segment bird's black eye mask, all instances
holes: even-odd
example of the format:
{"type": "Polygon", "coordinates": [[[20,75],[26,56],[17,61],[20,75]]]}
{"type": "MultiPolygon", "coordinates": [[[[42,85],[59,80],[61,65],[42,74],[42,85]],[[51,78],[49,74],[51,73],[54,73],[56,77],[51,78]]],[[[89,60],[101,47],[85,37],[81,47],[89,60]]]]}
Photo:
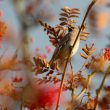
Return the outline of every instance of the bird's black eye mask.
{"type": "Polygon", "coordinates": [[[71,32],[72,30],[73,29],[69,27],[68,30],[68,32],[71,32]]]}

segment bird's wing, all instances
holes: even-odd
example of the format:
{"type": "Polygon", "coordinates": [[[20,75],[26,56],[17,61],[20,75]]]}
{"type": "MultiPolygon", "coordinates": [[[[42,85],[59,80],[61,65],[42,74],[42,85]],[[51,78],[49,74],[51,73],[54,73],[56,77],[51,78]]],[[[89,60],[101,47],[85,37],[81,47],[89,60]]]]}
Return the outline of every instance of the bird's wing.
{"type": "Polygon", "coordinates": [[[59,43],[59,47],[63,45],[67,42],[68,42],[69,38],[70,34],[69,36],[70,33],[67,34],[63,37],[59,43]]]}
{"type": "Polygon", "coordinates": [[[59,46],[57,47],[55,48],[57,49],[55,49],[52,57],[49,63],[50,63],[50,65],[56,60],[60,50],[59,46]]]}
{"type": "Polygon", "coordinates": [[[51,63],[57,59],[59,54],[60,50],[65,43],[68,42],[70,34],[69,36],[69,33],[67,34],[63,37],[59,43],[59,44],[54,51],[53,55],[50,61],[50,63],[51,63]]]}
{"type": "Polygon", "coordinates": [[[63,37],[59,43],[58,47],[56,47],[56,48],[53,55],[52,60],[53,58],[56,59],[57,58],[57,54],[58,55],[61,48],[67,41],[68,43],[69,37],[69,33],[67,34],[63,37]]]}

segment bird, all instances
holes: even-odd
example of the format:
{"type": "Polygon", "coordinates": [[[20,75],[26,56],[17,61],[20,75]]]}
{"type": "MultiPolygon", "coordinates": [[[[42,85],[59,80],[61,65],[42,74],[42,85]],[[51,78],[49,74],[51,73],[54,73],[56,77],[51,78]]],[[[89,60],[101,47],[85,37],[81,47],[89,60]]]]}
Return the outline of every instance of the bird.
{"type": "Polygon", "coordinates": [[[71,28],[68,28],[68,33],[59,41],[58,45],[55,49],[52,57],[50,61],[49,62],[50,66],[51,65],[57,61],[58,60],[65,61],[67,59],[70,52],[71,47],[72,48],[72,52],[71,53],[70,58],[75,55],[75,54],[77,51],[79,47],[80,42],[80,38],[78,38],[74,47],[73,49],[72,47],[76,39],[78,33],[78,29],[75,27],[71,28]]]}

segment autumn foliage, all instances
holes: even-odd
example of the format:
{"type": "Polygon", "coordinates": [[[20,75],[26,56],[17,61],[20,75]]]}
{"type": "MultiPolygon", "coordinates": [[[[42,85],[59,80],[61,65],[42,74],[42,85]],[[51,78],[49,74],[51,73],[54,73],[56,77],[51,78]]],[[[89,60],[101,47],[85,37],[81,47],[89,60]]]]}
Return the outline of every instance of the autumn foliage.
{"type": "MultiPolygon", "coordinates": [[[[104,36],[103,32],[108,31],[108,26],[110,19],[109,12],[105,12],[101,11],[102,6],[109,9],[109,4],[107,0],[91,0],[91,2],[84,13],[78,8],[65,6],[66,7],[61,8],[59,15],[59,22],[52,26],[46,21],[50,20],[52,21],[56,14],[50,10],[53,5],[52,3],[56,3],[60,1],[49,0],[45,1],[37,0],[29,1],[31,0],[22,0],[24,1],[17,0],[13,0],[14,9],[16,11],[20,27],[20,34],[17,39],[17,32],[14,32],[14,27],[11,27],[4,18],[4,13],[0,8],[0,110],[18,110],[16,109],[25,110],[74,110],[106,110],[110,109],[110,86],[109,82],[110,72],[110,43],[103,45],[104,43],[97,46],[99,43],[101,38],[107,38],[108,42],[110,40],[109,35],[104,36]],[[74,29],[78,29],[78,33],[76,37],[76,41],[74,41],[72,46],[70,47],[70,51],[68,57],[62,61],[60,58],[54,62],[50,63],[52,56],[54,57],[56,51],[52,47],[60,49],[67,44],[69,40],[65,41],[65,36],[74,29]],[[39,42],[34,39],[36,38],[30,36],[29,31],[39,25],[42,33],[38,34],[39,40],[42,36],[43,30],[50,44],[46,44],[44,48],[41,47],[44,41],[40,42],[39,41],[40,45],[34,49],[32,49],[31,45],[39,42]],[[74,48],[76,44],[77,38],[80,39],[80,46],[78,52],[71,59],[70,57],[71,53],[74,48]],[[78,22],[79,18],[82,18],[81,23],[78,22]],[[83,13],[83,17],[79,16],[83,13]],[[23,4],[24,8],[20,5],[23,4]]],[[[84,2],[83,0],[79,2],[84,2]]],[[[65,54],[64,52],[60,54],[65,54]]]]}

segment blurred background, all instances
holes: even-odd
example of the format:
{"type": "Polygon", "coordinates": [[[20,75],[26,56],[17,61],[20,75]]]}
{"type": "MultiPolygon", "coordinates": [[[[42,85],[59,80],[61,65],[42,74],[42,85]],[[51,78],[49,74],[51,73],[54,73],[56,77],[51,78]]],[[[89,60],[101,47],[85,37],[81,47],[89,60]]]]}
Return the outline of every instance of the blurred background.
{"type": "MultiPolygon", "coordinates": [[[[2,93],[5,84],[6,88],[10,86],[11,82],[16,79],[16,76],[21,81],[23,77],[23,80],[20,84],[16,83],[15,86],[19,93],[21,89],[21,88],[27,84],[30,80],[32,74],[28,71],[27,67],[30,65],[25,62],[30,59],[32,60],[33,56],[37,56],[38,54],[45,58],[50,59],[54,50],[54,46],[49,42],[49,38],[43,30],[42,26],[39,25],[38,21],[39,19],[44,21],[48,23],[48,24],[52,26],[56,26],[59,22],[59,17],[60,9],[66,6],[73,8],[79,8],[80,10],[80,15],[78,19],[77,18],[77,22],[76,26],[80,26],[81,23],[88,6],[90,4],[91,0],[82,0],[84,1],[78,0],[0,0],[0,10],[2,14],[4,15],[0,16],[0,21],[4,21],[6,24],[7,28],[7,32],[5,36],[3,38],[2,42],[0,42],[0,66],[1,64],[0,71],[0,92],[2,93]],[[17,61],[18,65],[16,67],[14,59],[17,55],[17,61]],[[15,66],[14,70],[11,66],[15,66]],[[12,60],[13,57],[13,62],[9,60],[12,60]],[[22,65],[21,61],[23,61],[22,65]]],[[[73,65],[74,67],[74,71],[76,71],[81,68],[81,67],[84,62],[84,60],[80,57],[79,53],[82,51],[82,47],[84,47],[87,42],[90,43],[95,42],[95,46],[97,50],[97,53],[100,53],[104,48],[109,47],[110,47],[110,15],[110,1],[108,0],[97,0],[97,2],[87,19],[87,25],[88,31],[90,35],[87,41],[81,41],[79,50],[73,59],[74,59],[73,65]]],[[[13,99],[9,96],[11,90],[9,88],[8,93],[0,95],[0,105],[7,105],[10,109],[17,110],[17,106],[19,106],[19,101],[13,101],[13,99]]],[[[63,107],[62,110],[64,110],[63,107]]]]}

